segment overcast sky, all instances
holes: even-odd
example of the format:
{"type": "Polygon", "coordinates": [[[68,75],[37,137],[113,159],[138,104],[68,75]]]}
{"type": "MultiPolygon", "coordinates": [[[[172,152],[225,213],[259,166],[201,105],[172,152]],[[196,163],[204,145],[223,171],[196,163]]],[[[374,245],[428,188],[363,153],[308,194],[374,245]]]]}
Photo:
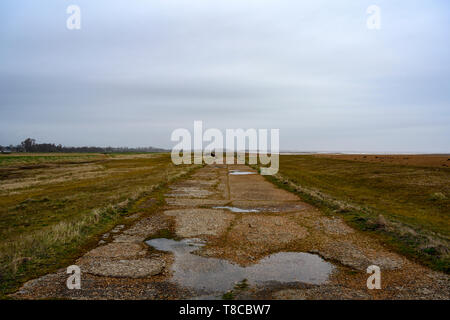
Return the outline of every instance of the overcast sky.
{"type": "Polygon", "coordinates": [[[173,147],[169,134],[176,128],[192,129],[194,120],[203,120],[205,128],[280,128],[280,149],[287,150],[402,152],[450,152],[450,2],[446,0],[381,1],[215,0],[125,0],[121,1],[85,0],[58,1],[50,0],[0,0],[0,144],[17,144],[28,136],[46,142],[73,146],[92,145],[173,147]],[[66,7],[76,3],[81,9],[81,30],[68,30],[66,7]],[[369,30],[366,25],[368,6],[373,4],[381,7],[381,30],[369,30]]]}

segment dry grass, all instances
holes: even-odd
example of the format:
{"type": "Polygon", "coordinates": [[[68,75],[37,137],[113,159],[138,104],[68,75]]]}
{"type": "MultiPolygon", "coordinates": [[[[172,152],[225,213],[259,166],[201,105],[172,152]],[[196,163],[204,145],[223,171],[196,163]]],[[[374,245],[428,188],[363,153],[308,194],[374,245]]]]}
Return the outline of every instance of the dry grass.
{"type": "Polygon", "coordinates": [[[449,158],[442,156],[368,156],[332,155],[288,155],[280,157],[280,170],[278,176],[269,178],[281,186],[300,194],[304,199],[332,213],[342,214],[347,222],[364,230],[386,236],[385,241],[402,252],[414,257],[439,270],[450,271],[450,182],[450,169],[441,164],[449,158]],[[380,213],[387,222],[383,227],[378,223],[380,213]],[[406,165],[403,161],[408,161],[406,165]]]}
{"type": "Polygon", "coordinates": [[[446,154],[413,155],[406,154],[402,155],[362,155],[340,154],[316,154],[318,155],[313,155],[314,157],[335,159],[378,163],[391,164],[397,164],[411,166],[436,167],[441,167],[448,168],[450,165],[450,155],[446,154]]]}
{"type": "Polygon", "coordinates": [[[93,161],[101,159],[106,159],[111,157],[111,155],[99,154],[68,153],[15,153],[6,155],[0,154],[0,166],[3,168],[10,166],[23,166],[44,164],[55,163],[66,163],[71,162],[76,163],[80,163],[88,161],[93,161]]]}
{"type": "Polygon", "coordinates": [[[188,171],[187,167],[173,165],[168,154],[135,154],[131,155],[79,155],[79,159],[71,155],[67,159],[65,154],[58,160],[54,154],[47,163],[41,159],[37,162],[29,163],[24,168],[22,159],[16,156],[17,162],[10,161],[4,166],[0,166],[0,296],[14,289],[24,281],[60,267],[81,253],[86,247],[95,244],[97,234],[105,232],[123,220],[125,216],[136,211],[134,203],[153,194],[161,187],[188,171]]]}

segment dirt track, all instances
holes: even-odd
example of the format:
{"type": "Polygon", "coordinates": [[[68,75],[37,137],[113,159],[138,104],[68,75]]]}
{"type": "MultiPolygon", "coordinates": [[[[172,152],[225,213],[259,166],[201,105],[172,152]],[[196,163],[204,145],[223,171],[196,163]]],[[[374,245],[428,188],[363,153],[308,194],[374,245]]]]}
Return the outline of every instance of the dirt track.
{"type": "Polygon", "coordinates": [[[117,227],[104,237],[98,247],[87,253],[76,262],[82,272],[82,290],[68,290],[65,283],[68,276],[65,269],[28,282],[13,296],[17,298],[138,299],[220,298],[224,293],[232,291],[228,297],[251,299],[263,298],[270,299],[450,299],[450,282],[448,276],[430,270],[387,250],[378,241],[350,228],[338,218],[326,216],[294,195],[276,187],[248,167],[241,165],[214,165],[201,168],[188,179],[174,184],[166,195],[167,206],[158,213],[140,218],[128,228],[117,227]],[[366,286],[367,274],[366,269],[371,264],[381,268],[381,290],[368,290],[366,286]],[[158,234],[171,234],[173,239],[153,239],[146,243],[145,239],[156,238],[158,234]],[[232,169],[241,171],[231,175],[232,169]],[[238,174],[243,172],[252,172],[255,174],[238,174]]]}

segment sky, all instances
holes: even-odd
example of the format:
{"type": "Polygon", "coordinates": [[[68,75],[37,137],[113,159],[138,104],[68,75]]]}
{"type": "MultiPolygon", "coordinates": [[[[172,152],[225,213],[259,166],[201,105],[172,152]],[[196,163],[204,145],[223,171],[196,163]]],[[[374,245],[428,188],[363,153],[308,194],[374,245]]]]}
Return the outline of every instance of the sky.
{"type": "Polygon", "coordinates": [[[450,153],[450,2],[446,0],[359,1],[237,0],[125,0],[121,1],[89,0],[1,0],[0,5],[0,145],[18,144],[27,137],[68,146],[149,146],[171,148],[177,143],[170,141],[171,132],[178,128],[192,129],[194,120],[202,120],[204,128],[235,129],[280,129],[280,150],[304,151],[405,152],[450,153]],[[78,5],[81,11],[81,30],[70,30],[66,28],[67,6],[78,5]],[[380,30],[367,28],[367,7],[377,5],[381,11],[380,30]]]}

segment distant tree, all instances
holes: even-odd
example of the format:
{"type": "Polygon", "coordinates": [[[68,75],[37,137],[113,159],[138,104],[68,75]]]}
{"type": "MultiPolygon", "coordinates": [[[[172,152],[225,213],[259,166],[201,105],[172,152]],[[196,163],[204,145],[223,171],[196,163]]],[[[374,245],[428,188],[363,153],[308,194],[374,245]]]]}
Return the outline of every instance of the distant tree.
{"type": "Polygon", "coordinates": [[[23,145],[19,145],[13,146],[11,143],[9,147],[9,148],[11,151],[18,152],[23,152],[25,151],[23,147],[21,146],[23,145]]]}
{"type": "Polygon", "coordinates": [[[21,142],[21,145],[25,152],[30,152],[34,151],[34,147],[36,142],[36,140],[31,138],[27,138],[27,139],[21,142]]]}
{"type": "MultiPolygon", "coordinates": [[[[57,145],[53,143],[36,143],[36,139],[28,138],[20,143],[20,144],[15,146],[11,145],[8,147],[3,147],[4,149],[8,149],[14,152],[64,152],[73,153],[77,152],[84,153],[82,152],[93,153],[112,153],[116,152],[120,153],[133,152],[163,152],[168,151],[160,148],[148,147],[137,148],[119,147],[94,147],[90,146],[74,147],[67,147],[60,144],[57,145]]],[[[0,146],[1,151],[2,146],[0,146]]]]}

